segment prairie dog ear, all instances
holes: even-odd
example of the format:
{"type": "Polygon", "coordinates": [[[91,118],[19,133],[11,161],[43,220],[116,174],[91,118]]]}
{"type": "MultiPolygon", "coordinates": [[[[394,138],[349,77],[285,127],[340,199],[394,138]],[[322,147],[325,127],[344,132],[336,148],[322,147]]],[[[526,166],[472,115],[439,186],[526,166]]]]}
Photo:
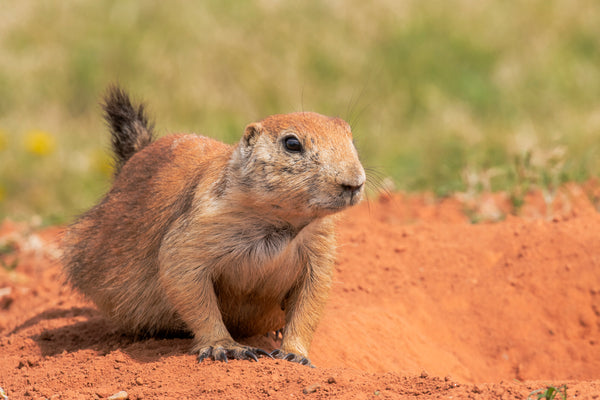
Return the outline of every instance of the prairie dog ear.
{"type": "Polygon", "coordinates": [[[244,135],[243,136],[243,141],[245,146],[253,146],[261,132],[263,128],[261,124],[257,122],[253,123],[246,126],[244,135]]]}

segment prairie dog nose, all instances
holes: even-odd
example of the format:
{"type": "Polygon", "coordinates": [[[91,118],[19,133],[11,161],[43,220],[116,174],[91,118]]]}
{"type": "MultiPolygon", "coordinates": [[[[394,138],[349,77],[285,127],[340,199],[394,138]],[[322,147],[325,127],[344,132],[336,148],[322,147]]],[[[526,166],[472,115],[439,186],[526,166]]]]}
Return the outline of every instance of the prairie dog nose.
{"type": "Polygon", "coordinates": [[[364,184],[364,182],[362,182],[358,184],[343,184],[342,182],[341,186],[343,191],[348,192],[356,193],[361,190],[364,184]]]}
{"type": "Polygon", "coordinates": [[[349,192],[355,194],[361,190],[364,185],[366,180],[366,176],[364,172],[361,167],[361,171],[353,176],[349,177],[348,176],[344,177],[338,177],[337,181],[340,186],[344,192],[349,192]]]}

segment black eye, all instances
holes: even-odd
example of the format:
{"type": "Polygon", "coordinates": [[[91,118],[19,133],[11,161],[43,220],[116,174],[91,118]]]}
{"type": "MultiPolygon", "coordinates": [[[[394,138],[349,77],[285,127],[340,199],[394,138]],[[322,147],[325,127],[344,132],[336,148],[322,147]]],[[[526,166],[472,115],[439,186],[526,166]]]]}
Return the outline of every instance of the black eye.
{"type": "Polygon", "coordinates": [[[299,140],[295,137],[293,136],[289,136],[284,139],[284,145],[286,149],[290,152],[301,152],[302,150],[302,145],[299,140]]]}

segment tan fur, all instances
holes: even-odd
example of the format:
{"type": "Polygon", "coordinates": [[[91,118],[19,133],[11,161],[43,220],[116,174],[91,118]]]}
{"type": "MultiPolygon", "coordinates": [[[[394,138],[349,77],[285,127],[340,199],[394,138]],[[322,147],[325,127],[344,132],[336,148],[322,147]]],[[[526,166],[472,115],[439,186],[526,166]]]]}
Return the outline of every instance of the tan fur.
{"type": "Polygon", "coordinates": [[[232,339],[284,329],[281,350],[275,355],[295,361],[305,360],[330,288],[334,253],[333,214],[361,200],[365,175],[353,144],[349,126],[342,120],[306,112],[285,115],[275,115],[248,126],[240,143],[231,146],[198,135],[169,135],[149,144],[126,161],[105,198],[70,227],[64,239],[66,272],[72,285],[92,299],[104,313],[131,332],[149,334],[187,330],[192,332],[195,340],[194,351],[213,358],[247,358],[247,348],[232,339]],[[293,133],[303,144],[303,153],[286,151],[283,139],[293,133]]]}

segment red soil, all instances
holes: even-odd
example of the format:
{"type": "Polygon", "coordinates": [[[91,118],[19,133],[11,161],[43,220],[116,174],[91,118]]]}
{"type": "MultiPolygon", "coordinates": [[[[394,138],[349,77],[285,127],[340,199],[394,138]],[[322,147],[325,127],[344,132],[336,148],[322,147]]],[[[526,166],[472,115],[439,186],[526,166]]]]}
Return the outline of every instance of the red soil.
{"type": "MultiPolygon", "coordinates": [[[[567,384],[569,397],[600,399],[600,214],[596,209],[600,194],[599,185],[567,186],[557,195],[551,209],[546,207],[540,194],[530,196],[518,217],[510,216],[500,222],[471,224],[465,213],[482,220],[510,210],[502,194],[471,199],[458,197],[437,202],[425,195],[384,197],[350,209],[340,221],[335,281],[327,311],[316,334],[310,356],[317,369],[263,358],[257,363],[238,361],[197,363],[194,356],[187,354],[191,341],[188,337],[138,340],[123,335],[90,304],[62,284],[56,241],[60,229],[35,230],[6,221],[0,227],[0,322],[0,385],[10,399],[33,398],[85,399],[103,398],[125,390],[131,399],[226,398],[437,398],[526,399],[533,390],[567,384]]],[[[271,338],[249,338],[247,342],[270,349],[277,345],[271,338]]]]}

